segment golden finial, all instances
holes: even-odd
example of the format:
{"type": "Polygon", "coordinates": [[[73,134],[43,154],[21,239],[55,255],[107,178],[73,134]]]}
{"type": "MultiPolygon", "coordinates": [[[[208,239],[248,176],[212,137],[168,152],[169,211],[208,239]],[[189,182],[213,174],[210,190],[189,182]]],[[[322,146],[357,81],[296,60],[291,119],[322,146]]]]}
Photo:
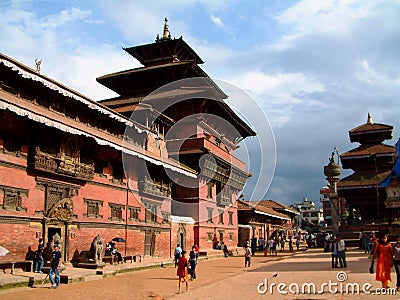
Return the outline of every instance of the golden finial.
{"type": "Polygon", "coordinates": [[[162,39],[166,40],[167,39],[171,39],[171,35],[169,30],[168,21],[167,17],[165,17],[164,29],[163,30],[163,35],[162,39]]]}
{"type": "Polygon", "coordinates": [[[371,116],[369,112],[368,113],[367,124],[373,124],[373,121],[371,116]]]}

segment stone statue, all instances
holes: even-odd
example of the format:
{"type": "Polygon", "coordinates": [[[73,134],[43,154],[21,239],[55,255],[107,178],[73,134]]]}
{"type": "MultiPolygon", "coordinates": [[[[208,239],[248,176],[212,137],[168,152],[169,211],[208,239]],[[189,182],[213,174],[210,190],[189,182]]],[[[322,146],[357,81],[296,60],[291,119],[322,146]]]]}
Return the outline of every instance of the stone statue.
{"type": "Polygon", "coordinates": [[[36,59],[35,60],[36,68],[36,72],[40,74],[41,68],[41,66],[42,60],[36,59]]]}
{"type": "Polygon", "coordinates": [[[95,238],[92,243],[92,247],[94,251],[94,258],[96,262],[102,262],[102,256],[103,244],[103,240],[99,234],[95,237],[95,238]]]}

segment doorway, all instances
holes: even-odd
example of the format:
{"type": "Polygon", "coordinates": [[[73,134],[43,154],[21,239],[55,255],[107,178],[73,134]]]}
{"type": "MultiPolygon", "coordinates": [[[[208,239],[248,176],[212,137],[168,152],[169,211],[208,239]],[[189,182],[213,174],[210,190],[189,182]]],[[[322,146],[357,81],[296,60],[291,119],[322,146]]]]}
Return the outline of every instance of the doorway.
{"type": "Polygon", "coordinates": [[[145,251],[144,255],[147,256],[154,256],[155,248],[155,244],[156,236],[154,232],[155,231],[145,232],[145,251]]]}

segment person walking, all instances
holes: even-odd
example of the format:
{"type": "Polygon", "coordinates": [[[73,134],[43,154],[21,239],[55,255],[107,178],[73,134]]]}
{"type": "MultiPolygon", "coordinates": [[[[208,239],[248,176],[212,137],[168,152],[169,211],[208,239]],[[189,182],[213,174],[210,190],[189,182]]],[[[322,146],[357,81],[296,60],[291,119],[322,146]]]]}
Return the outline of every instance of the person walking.
{"type": "Polygon", "coordinates": [[[364,233],[363,241],[364,245],[364,253],[367,254],[367,253],[370,254],[370,238],[371,240],[370,234],[366,233],[364,233]]]}
{"type": "Polygon", "coordinates": [[[251,261],[252,252],[248,244],[246,244],[245,247],[245,267],[250,267],[251,261]]]}
{"type": "Polygon", "coordinates": [[[179,244],[177,244],[174,252],[174,259],[175,267],[177,267],[179,259],[180,259],[182,255],[182,251],[183,251],[179,244]]]}
{"type": "Polygon", "coordinates": [[[396,240],[396,242],[393,246],[393,263],[395,268],[396,274],[396,290],[399,291],[400,291],[400,266],[400,238],[399,236],[396,240]]]}
{"type": "Polygon", "coordinates": [[[332,268],[338,268],[338,240],[336,236],[335,236],[330,246],[331,254],[332,268]]]}
{"type": "Polygon", "coordinates": [[[299,251],[300,247],[300,237],[297,237],[296,242],[297,251],[299,251]]]}
{"type": "Polygon", "coordinates": [[[190,290],[189,289],[188,282],[188,262],[186,256],[186,251],[182,249],[181,256],[178,261],[177,266],[177,274],[179,283],[178,284],[178,293],[182,292],[181,291],[181,283],[185,282],[186,286],[186,291],[190,290]]]}
{"type": "Polygon", "coordinates": [[[269,248],[270,256],[272,256],[274,252],[274,247],[275,241],[273,237],[271,236],[268,242],[269,244],[269,248]]]}
{"type": "Polygon", "coordinates": [[[43,239],[41,238],[37,241],[39,242],[37,250],[35,253],[34,266],[34,272],[37,273],[42,273],[42,269],[44,265],[44,260],[43,256],[44,252],[44,248],[43,239]]]}
{"type": "Polygon", "coordinates": [[[346,250],[345,241],[341,239],[338,236],[338,241],[337,250],[339,262],[341,268],[347,268],[346,255],[346,250]]]}
{"type": "Polygon", "coordinates": [[[189,272],[191,276],[191,280],[195,280],[197,279],[196,270],[197,263],[198,257],[198,253],[195,246],[193,246],[191,251],[189,254],[189,264],[190,268],[189,272]]]}
{"type": "Polygon", "coordinates": [[[224,253],[224,257],[228,258],[229,256],[229,251],[226,244],[224,244],[223,253],[224,253]]]}
{"type": "Polygon", "coordinates": [[[293,244],[292,237],[290,237],[289,240],[289,252],[291,252],[292,254],[293,250],[293,244]]]}
{"type": "Polygon", "coordinates": [[[60,279],[61,259],[61,253],[59,250],[59,246],[60,245],[56,244],[53,246],[54,250],[52,254],[52,258],[51,265],[49,273],[49,278],[51,283],[51,287],[49,288],[59,288],[60,284],[60,279]],[[53,279],[53,275],[55,276],[55,280],[53,279]]]}
{"type": "Polygon", "coordinates": [[[376,275],[376,280],[381,282],[383,288],[390,288],[391,276],[391,268],[393,253],[391,244],[389,243],[387,235],[383,235],[378,241],[372,259],[371,264],[371,268],[373,268],[374,260],[377,256],[376,275]]]}

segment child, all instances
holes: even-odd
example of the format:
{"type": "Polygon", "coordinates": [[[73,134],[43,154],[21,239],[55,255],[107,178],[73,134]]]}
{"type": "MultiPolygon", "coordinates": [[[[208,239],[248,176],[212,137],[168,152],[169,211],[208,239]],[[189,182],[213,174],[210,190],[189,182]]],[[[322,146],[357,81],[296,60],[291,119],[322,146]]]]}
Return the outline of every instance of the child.
{"type": "Polygon", "coordinates": [[[179,289],[178,293],[180,293],[181,289],[181,281],[182,283],[185,282],[186,284],[186,290],[187,292],[189,288],[188,285],[188,262],[186,256],[186,252],[184,249],[182,252],[182,256],[179,258],[178,263],[177,270],[177,274],[179,281],[179,286],[178,284],[179,289]]]}

